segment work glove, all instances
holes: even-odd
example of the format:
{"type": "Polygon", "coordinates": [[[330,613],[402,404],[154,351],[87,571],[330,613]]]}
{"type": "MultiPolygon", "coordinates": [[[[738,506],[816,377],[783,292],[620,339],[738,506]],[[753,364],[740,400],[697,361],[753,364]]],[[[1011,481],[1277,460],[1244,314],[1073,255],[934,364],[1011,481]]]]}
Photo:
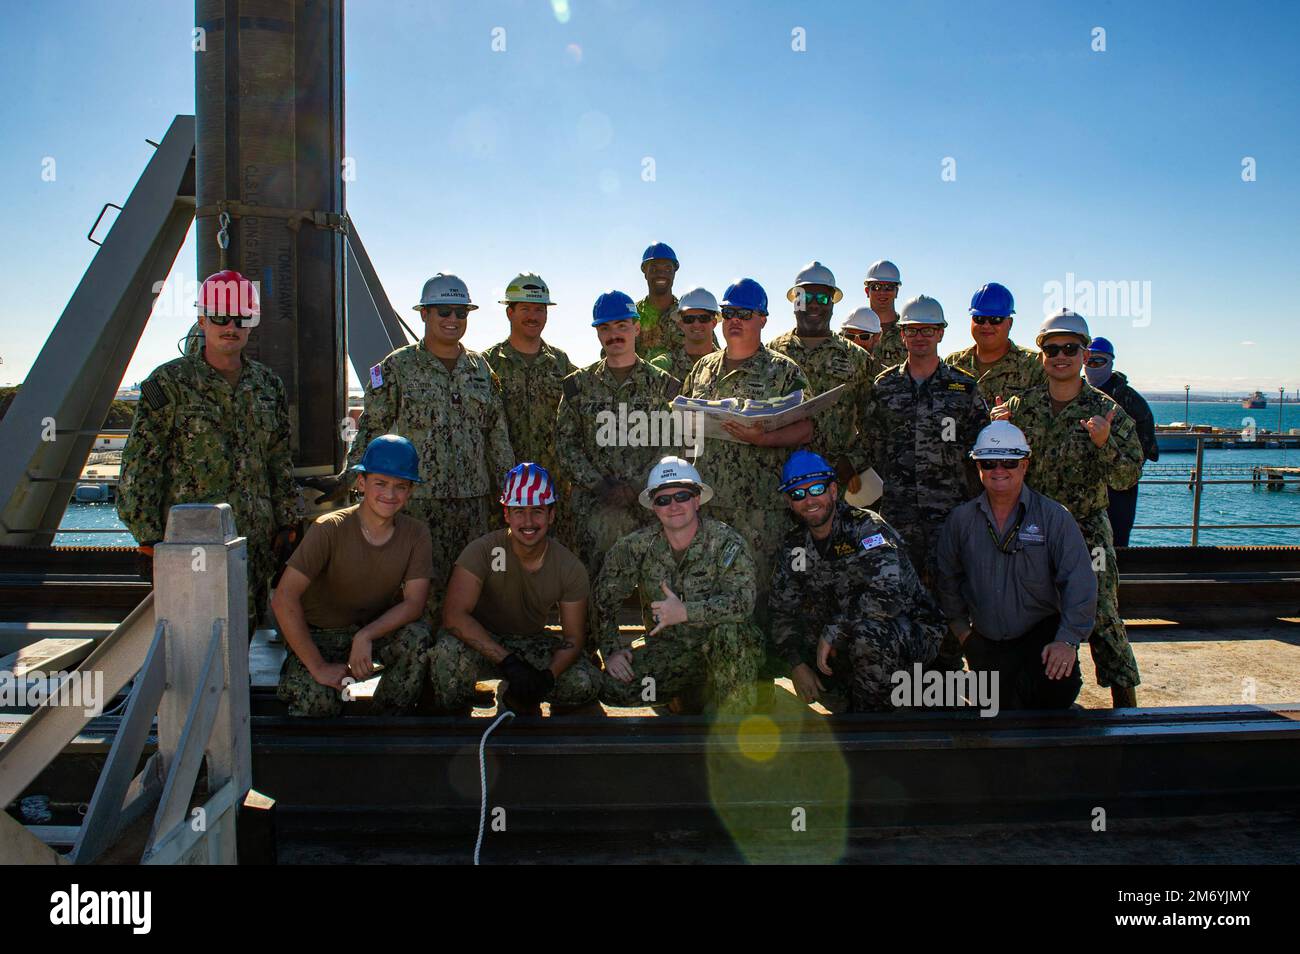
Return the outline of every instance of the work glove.
{"type": "Polygon", "coordinates": [[[337,475],[304,478],[300,482],[302,486],[323,492],[311,503],[315,506],[322,506],[327,503],[334,504],[340,504],[346,501],[348,492],[351,486],[350,469],[346,468],[337,475]]]}
{"type": "Polygon", "coordinates": [[[549,694],[555,683],[555,676],[547,669],[539,670],[512,652],[500,664],[500,668],[509,685],[509,694],[524,705],[537,705],[549,694]]]}

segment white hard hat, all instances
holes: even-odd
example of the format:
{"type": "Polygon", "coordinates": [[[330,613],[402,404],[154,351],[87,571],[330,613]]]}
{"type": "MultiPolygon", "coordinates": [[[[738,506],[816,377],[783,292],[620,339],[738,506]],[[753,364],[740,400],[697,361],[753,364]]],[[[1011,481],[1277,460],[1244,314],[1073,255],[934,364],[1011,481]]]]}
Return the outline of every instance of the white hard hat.
{"type": "Polygon", "coordinates": [[[936,299],[925,295],[918,295],[907,302],[901,310],[898,322],[899,326],[920,324],[946,326],[946,322],[942,307],[936,299]]]}
{"type": "Polygon", "coordinates": [[[798,273],[794,286],[787,291],[787,299],[793,303],[798,299],[800,286],[813,285],[824,285],[832,288],[832,303],[839,302],[843,296],[842,290],[837,287],[834,275],[828,268],[817,261],[813,261],[806,266],[798,273]]]}
{"type": "Polygon", "coordinates": [[[442,305],[463,305],[472,311],[479,307],[471,303],[465,283],[454,274],[440,272],[430,279],[424,284],[420,302],[412,309],[418,311],[424,307],[442,305]]]}
{"type": "Polygon", "coordinates": [[[1082,337],[1085,347],[1092,341],[1086,320],[1079,314],[1068,308],[1063,309],[1045,319],[1038,332],[1036,339],[1036,343],[1040,348],[1044,340],[1049,336],[1056,334],[1070,334],[1082,337]]]}
{"type": "Polygon", "coordinates": [[[1030,449],[1024,434],[1018,427],[1008,421],[1000,420],[991,423],[981,430],[969,456],[974,459],[1022,459],[1030,456],[1030,449]]]}
{"type": "Polygon", "coordinates": [[[526,303],[539,303],[547,306],[557,304],[551,300],[548,287],[542,278],[536,273],[521,273],[511,280],[506,289],[505,298],[501,299],[499,304],[526,303]]]}
{"type": "Polygon", "coordinates": [[[882,328],[879,318],[873,309],[868,306],[863,306],[854,310],[843,324],[842,330],[851,329],[875,334],[881,332],[882,328]]]}
{"type": "Polygon", "coordinates": [[[713,490],[703,482],[696,468],[683,458],[669,456],[661,459],[650,470],[646,487],[639,496],[639,501],[644,508],[653,509],[652,498],[659,489],[672,485],[693,485],[700,490],[700,504],[707,503],[713,496],[713,490]]]}
{"type": "Polygon", "coordinates": [[[719,313],[720,309],[714,295],[703,287],[695,287],[686,292],[679,298],[678,305],[679,312],[687,310],[705,310],[715,313],[719,313]]]}
{"type": "Polygon", "coordinates": [[[878,260],[869,267],[866,279],[867,282],[875,281],[901,283],[901,277],[898,267],[893,263],[887,260],[878,260]]]}

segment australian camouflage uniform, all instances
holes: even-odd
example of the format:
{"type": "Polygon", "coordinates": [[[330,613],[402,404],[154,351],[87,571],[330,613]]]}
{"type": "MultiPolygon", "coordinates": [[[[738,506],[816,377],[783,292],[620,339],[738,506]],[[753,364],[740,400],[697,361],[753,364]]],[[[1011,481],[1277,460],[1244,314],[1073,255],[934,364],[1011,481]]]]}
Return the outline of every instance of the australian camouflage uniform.
{"type": "Polygon", "coordinates": [[[1065,506],[1076,519],[1093,559],[1098,578],[1097,623],[1089,639],[1099,687],[1136,687],[1141,680],[1118,606],[1118,570],[1111,526],[1107,515],[1108,487],[1121,491],[1134,485],[1140,477],[1144,456],[1133,419],[1111,399],[1085,382],[1078,396],[1059,413],[1054,413],[1047,384],[1010,399],[1011,421],[1025,433],[1031,452],[1026,481],[1033,489],[1065,506]],[[1081,422],[1094,416],[1104,417],[1114,408],[1115,414],[1106,443],[1098,449],[1081,422]]]}
{"type": "Polygon", "coordinates": [[[871,464],[862,425],[863,411],[871,395],[874,363],[868,352],[838,335],[831,335],[810,347],[793,331],[778,337],[768,344],[771,349],[790,358],[803,370],[811,389],[810,398],[844,384],[846,390],[835,404],[821,411],[813,418],[814,432],[809,445],[839,470],[849,467],[855,476],[871,464]]]}
{"type": "Polygon", "coordinates": [[[769,602],[775,653],[792,669],[804,663],[816,670],[817,642],[824,639],[836,650],[830,661],[834,677],[817,674],[829,692],[819,700],[832,711],[877,711],[891,708],[892,674],[934,660],[947,630],[940,609],[919,579],[900,537],[879,515],[869,510],[853,508],[842,500],[837,503],[833,529],[827,540],[819,543],[805,526],[791,530],[772,574],[769,602]]]}
{"type": "Polygon", "coordinates": [[[489,512],[504,476],[515,462],[508,433],[499,380],[481,354],[463,349],[452,372],[441,361],[418,342],[394,351],[371,370],[365,393],[365,402],[348,463],[357,465],[372,438],[391,432],[411,440],[419,454],[421,483],[416,483],[404,513],[426,522],[433,538],[433,573],[429,607],[435,616],[455,559],[467,543],[488,531],[489,512]]]}
{"type": "MultiPolygon", "coordinates": [[[[399,714],[410,712],[420,700],[425,682],[432,641],[429,623],[418,619],[374,643],[379,660],[383,665],[378,685],[373,695],[371,711],[376,714],[399,714]]],[[[290,650],[282,667],[276,696],[289,706],[290,716],[335,717],[342,713],[344,704],[339,690],[318,683],[297,656],[290,650]]],[[[344,628],[312,630],[311,637],[326,663],[345,664],[349,662],[353,637],[360,627],[353,626],[344,628]]]]}
{"type": "Polygon", "coordinates": [[[991,408],[1001,398],[1004,402],[1033,388],[1046,383],[1046,376],[1037,352],[1020,347],[1009,341],[1009,350],[1002,358],[981,371],[974,346],[947,356],[944,361],[977,377],[980,393],[991,408]]]}
{"type": "Polygon", "coordinates": [[[234,386],[197,354],[178,358],[159,367],[141,384],[141,394],[123,454],[117,496],[117,513],[139,543],[148,544],[163,540],[169,507],[184,503],[229,503],[233,509],[237,532],[247,538],[249,622],[251,632],[265,602],[274,563],[272,544],[277,528],[296,526],[298,519],[286,394],[280,378],[264,364],[245,359],[237,382],[234,386]]]}
{"type": "Polygon", "coordinates": [[[652,464],[662,456],[680,454],[682,449],[671,442],[680,435],[680,429],[672,427],[667,407],[679,391],[680,381],[640,358],[621,383],[603,359],[588,367],[574,372],[565,379],[557,419],[557,444],[560,472],[571,485],[569,512],[573,515],[579,555],[592,578],[598,573],[605,552],[621,537],[652,519],[652,515],[636,501],[636,496],[644,486],[652,464]]]}
{"type": "MultiPolygon", "coordinates": [[[[779,490],[781,468],[791,448],[771,448],[720,439],[708,439],[696,464],[715,493],[708,513],[739,532],[749,545],[759,574],[760,626],[765,618],[765,593],[774,557],[790,525],[786,502],[779,490]]],[[[722,350],[700,358],[683,384],[684,396],[714,400],[730,398],[759,400],[780,397],[796,391],[809,392],[809,383],[803,371],[793,360],[762,346],[734,371],[727,371],[722,350]]]]}
{"type": "MultiPolygon", "coordinates": [[[[439,712],[463,714],[472,706],[478,680],[502,679],[503,675],[498,666],[447,629],[441,629],[435,640],[429,669],[436,706],[439,712]]],[[[584,654],[557,677],[551,690],[542,701],[565,708],[585,706],[595,701],[601,691],[602,675],[584,654]]],[[[494,640],[538,670],[548,668],[555,652],[561,648],[561,638],[547,633],[523,634],[492,634],[494,640]]]]}
{"type": "Polygon", "coordinates": [[[883,371],[905,361],[909,355],[902,338],[899,324],[897,320],[887,324],[882,323],[881,337],[877,340],[873,353],[879,369],[883,371]]]}
{"type": "Polygon", "coordinates": [[[620,650],[631,650],[633,678],[626,684],[604,672],[601,701],[614,706],[643,706],[669,703],[674,697],[697,701],[704,708],[727,712],[747,711],[753,704],[753,690],[762,649],[762,636],[752,619],[756,589],[755,564],[743,539],[729,526],[701,512],[699,529],[683,554],[674,554],[660,525],[644,527],[622,538],[610,550],[594,587],[591,608],[593,634],[605,659],[620,650]],[[687,621],[667,627],[635,647],[619,631],[618,616],[624,600],[635,591],[639,594],[644,628],[648,635],[655,627],[649,604],[666,598],[661,585],[665,584],[686,606],[687,621]]]}

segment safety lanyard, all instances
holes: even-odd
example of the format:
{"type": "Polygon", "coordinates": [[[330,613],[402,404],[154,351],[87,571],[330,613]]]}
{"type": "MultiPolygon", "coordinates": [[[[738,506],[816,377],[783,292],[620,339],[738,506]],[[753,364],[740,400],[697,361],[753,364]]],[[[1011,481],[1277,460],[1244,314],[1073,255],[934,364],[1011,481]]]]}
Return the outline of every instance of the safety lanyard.
{"type": "Polygon", "coordinates": [[[1016,521],[1006,536],[1000,540],[991,524],[986,521],[986,530],[1001,553],[1008,554],[1018,552],[1019,547],[1012,548],[1025,516],[1025,511],[1022,506],[1016,521]]]}

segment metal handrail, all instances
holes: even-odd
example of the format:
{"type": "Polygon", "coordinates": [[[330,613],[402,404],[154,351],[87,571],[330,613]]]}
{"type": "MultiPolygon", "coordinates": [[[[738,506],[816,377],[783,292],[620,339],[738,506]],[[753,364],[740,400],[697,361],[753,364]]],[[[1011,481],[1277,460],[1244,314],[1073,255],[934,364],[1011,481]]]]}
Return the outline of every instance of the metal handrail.
{"type": "MultiPolygon", "coordinates": [[[[1269,465],[1242,465],[1252,467],[1252,476],[1248,479],[1205,479],[1204,449],[1207,441],[1222,442],[1225,438],[1224,434],[1203,433],[1190,431],[1179,433],[1179,437],[1190,437],[1196,441],[1195,463],[1186,479],[1150,479],[1140,478],[1139,485],[1187,485],[1194,492],[1192,524],[1154,524],[1134,525],[1132,529],[1153,530],[1191,530],[1191,546],[1198,545],[1200,530],[1243,529],[1300,529],[1300,524],[1205,524],[1200,521],[1201,502],[1203,488],[1208,485],[1248,484],[1258,487],[1261,483],[1280,484],[1283,488],[1288,484],[1300,484],[1300,475],[1293,477],[1283,474],[1274,479],[1263,480],[1259,475],[1261,471],[1268,469],[1269,465]]],[[[1233,465],[1216,465],[1227,467],[1233,465]]]]}

